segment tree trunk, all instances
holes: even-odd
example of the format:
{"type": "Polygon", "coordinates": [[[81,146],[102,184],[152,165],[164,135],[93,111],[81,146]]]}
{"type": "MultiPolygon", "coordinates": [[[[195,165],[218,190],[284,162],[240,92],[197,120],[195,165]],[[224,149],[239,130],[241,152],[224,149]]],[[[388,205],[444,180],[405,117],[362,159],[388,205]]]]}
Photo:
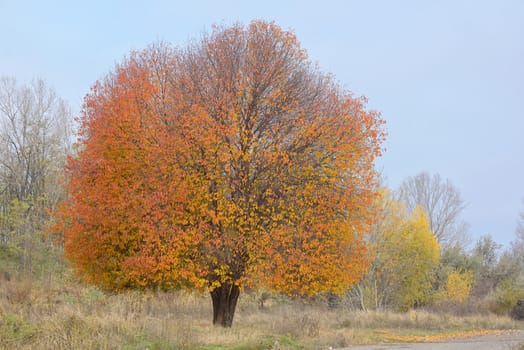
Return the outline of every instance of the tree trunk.
{"type": "Polygon", "coordinates": [[[211,296],[213,305],[213,325],[219,325],[225,328],[228,328],[232,326],[232,324],[237,302],[240,292],[239,286],[232,284],[225,283],[216,288],[211,292],[211,296]]]}

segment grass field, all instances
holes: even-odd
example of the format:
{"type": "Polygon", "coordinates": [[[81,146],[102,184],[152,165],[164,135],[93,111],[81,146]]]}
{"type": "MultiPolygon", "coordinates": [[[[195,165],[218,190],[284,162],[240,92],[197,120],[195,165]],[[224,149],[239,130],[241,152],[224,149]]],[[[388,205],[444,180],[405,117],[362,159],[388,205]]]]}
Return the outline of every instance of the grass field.
{"type": "Polygon", "coordinates": [[[420,311],[397,313],[358,312],[343,306],[331,310],[322,303],[307,303],[280,298],[269,300],[264,308],[260,308],[257,293],[245,293],[241,296],[232,329],[217,328],[211,325],[212,308],[209,296],[199,294],[152,292],[131,292],[120,294],[107,294],[93,287],[84,285],[70,275],[57,279],[49,278],[34,279],[14,277],[0,277],[0,349],[204,349],[209,350],[230,349],[325,349],[357,344],[414,341],[437,341],[449,337],[500,332],[523,327],[508,317],[490,315],[478,315],[458,317],[443,313],[420,311]]]}

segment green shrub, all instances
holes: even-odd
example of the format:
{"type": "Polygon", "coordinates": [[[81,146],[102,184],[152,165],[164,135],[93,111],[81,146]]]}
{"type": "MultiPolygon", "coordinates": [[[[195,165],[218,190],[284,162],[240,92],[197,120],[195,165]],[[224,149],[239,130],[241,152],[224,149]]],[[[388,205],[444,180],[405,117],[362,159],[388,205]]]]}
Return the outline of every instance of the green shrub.
{"type": "Polygon", "coordinates": [[[29,343],[34,336],[36,335],[37,331],[33,325],[26,321],[21,319],[15,315],[7,314],[0,318],[0,338],[1,340],[0,345],[12,346],[12,348],[16,348],[19,344],[29,343]]]}
{"type": "Polygon", "coordinates": [[[489,298],[489,310],[494,313],[500,315],[506,315],[510,313],[513,308],[517,303],[518,300],[524,296],[524,288],[518,285],[512,280],[505,280],[500,283],[492,294],[489,298]]]}

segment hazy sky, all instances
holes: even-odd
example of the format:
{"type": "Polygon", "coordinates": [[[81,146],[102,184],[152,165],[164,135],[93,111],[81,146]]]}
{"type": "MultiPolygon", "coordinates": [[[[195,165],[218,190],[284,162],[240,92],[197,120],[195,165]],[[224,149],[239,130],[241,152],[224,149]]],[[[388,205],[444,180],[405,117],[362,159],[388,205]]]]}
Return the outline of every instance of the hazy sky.
{"type": "Polygon", "coordinates": [[[93,83],[112,69],[131,50],[143,49],[150,43],[161,40],[180,45],[208,30],[213,23],[249,22],[253,19],[273,20],[283,28],[293,30],[313,61],[317,61],[322,70],[332,72],[342,84],[357,95],[365,95],[369,100],[369,107],[380,111],[387,122],[388,138],[385,155],[376,164],[384,174],[390,187],[396,188],[404,178],[426,170],[450,179],[460,190],[468,206],[463,216],[473,237],[489,233],[500,243],[506,244],[513,239],[519,211],[524,209],[524,64],[524,1],[495,0],[487,1],[328,1],[217,1],[42,1],[0,0],[0,75],[10,75],[25,83],[35,77],[42,77],[78,112],[85,94],[93,83]]]}

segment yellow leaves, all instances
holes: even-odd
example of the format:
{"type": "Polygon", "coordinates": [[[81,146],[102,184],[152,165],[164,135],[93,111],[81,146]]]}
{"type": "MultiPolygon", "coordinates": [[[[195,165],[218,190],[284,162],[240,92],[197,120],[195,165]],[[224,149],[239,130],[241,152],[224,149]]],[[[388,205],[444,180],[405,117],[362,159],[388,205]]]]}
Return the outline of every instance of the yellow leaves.
{"type": "Polygon", "coordinates": [[[412,214],[405,229],[405,234],[411,236],[411,243],[414,249],[421,257],[425,257],[429,265],[434,265],[438,263],[440,256],[440,248],[435,236],[430,229],[428,218],[421,207],[416,207],[412,214]]]}
{"type": "Polygon", "coordinates": [[[218,267],[214,269],[210,272],[213,277],[212,279],[207,278],[207,288],[210,292],[219,287],[225,284],[237,283],[239,281],[234,281],[231,277],[231,271],[230,266],[222,264],[218,267]]]}
{"type": "Polygon", "coordinates": [[[409,217],[401,204],[392,198],[388,191],[383,190],[377,207],[380,208],[381,215],[374,232],[370,236],[371,246],[375,255],[371,271],[362,284],[366,288],[376,289],[370,296],[376,300],[368,301],[371,305],[393,306],[402,309],[406,309],[418,303],[429,300],[433,279],[433,269],[438,263],[440,256],[440,249],[435,237],[430,230],[427,218],[423,211],[418,207],[409,217]]]}
{"type": "Polygon", "coordinates": [[[437,298],[444,301],[461,302],[465,302],[469,297],[471,293],[474,281],[474,277],[472,271],[454,271],[449,273],[447,277],[445,288],[442,292],[438,293],[437,298]]]}

